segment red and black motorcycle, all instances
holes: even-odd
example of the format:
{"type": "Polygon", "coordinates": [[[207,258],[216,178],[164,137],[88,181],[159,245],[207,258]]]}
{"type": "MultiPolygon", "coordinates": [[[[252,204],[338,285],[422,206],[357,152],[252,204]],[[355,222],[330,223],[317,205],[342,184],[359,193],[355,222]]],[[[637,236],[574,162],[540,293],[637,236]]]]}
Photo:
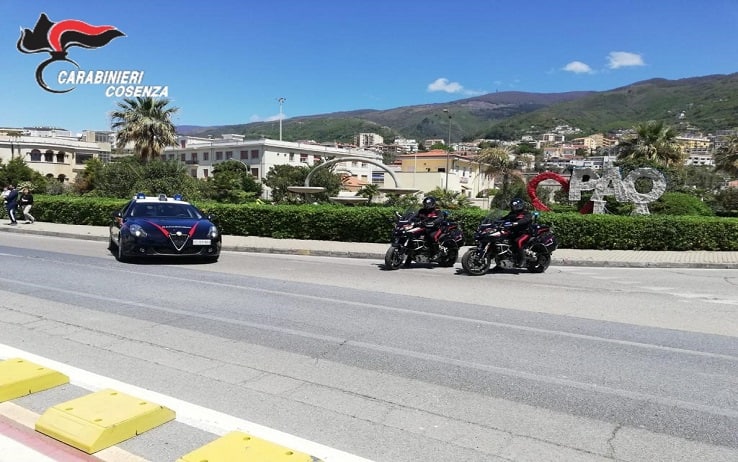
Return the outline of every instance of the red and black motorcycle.
{"type": "MultiPolygon", "coordinates": [[[[505,213],[501,211],[493,211],[480,223],[474,235],[475,245],[464,254],[461,261],[463,270],[472,275],[482,275],[487,273],[494,262],[496,269],[506,269],[515,267],[514,243],[510,239],[510,225],[501,218],[505,213]]],[[[543,273],[550,264],[552,252],[557,249],[558,243],[551,226],[538,223],[539,213],[534,211],[532,223],[521,237],[521,251],[524,257],[523,266],[529,271],[535,273],[543,273]]]]}
{"type": "Polygon", "coordinates": [[[418,217],[414,210],[401,214],[395,211],[395,227],[393,231],[391,245],[385,255],[385,269],[394,270],[414,262],[423,264],[435,263],[443,267],[452,267],[458,259],[459,250],[464,241],[461,227],[456,221],[449,219],[448,213],[444,211],[439,224],[427,222],[418,217]],[[437,227],[432,237],[429,238],[427,229],[437,227]]]}

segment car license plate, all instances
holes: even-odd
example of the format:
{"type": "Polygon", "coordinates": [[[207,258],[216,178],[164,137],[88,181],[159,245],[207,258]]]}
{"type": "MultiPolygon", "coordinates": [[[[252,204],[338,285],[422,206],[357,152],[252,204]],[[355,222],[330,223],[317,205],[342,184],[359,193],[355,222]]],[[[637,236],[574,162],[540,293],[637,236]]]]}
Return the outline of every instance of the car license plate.
{"type": "Polygon", "coordinates": [[[211,244],[211,240],[209,239],[193,239],[193,242],[192,240],[193,245],[209,245],[211,244]]]}

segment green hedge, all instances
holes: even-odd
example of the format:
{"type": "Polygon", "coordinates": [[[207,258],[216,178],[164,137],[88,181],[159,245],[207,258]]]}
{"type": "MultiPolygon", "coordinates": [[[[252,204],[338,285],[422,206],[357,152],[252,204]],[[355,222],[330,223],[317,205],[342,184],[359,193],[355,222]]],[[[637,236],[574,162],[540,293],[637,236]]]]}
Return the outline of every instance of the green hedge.
{"type": "MultiPolygon", "coordinates": [[[[552,225],[562,248],[644,250],[711,250],[738,251],[738,218],[691,216],[650,215],[646,216],[582,215],[578,213],[542,213],[539,221],[552,225]]],[[[197,202],[198,207],[214,216],[214,220],[224,235],[248,235],[279,238],[388,243],[393,226],[394,207],[350,207],[342,205],[283,205],[247,204],[238,205],[209,202],[197,202]]],[[[99,226],[107,226],[111,221],[111,214],[125,204],[126,200],[36,195],[33,215],[40,221],[99,226]]],[[[473,232],[487,212],[481,209],[470,208],[450,212],[452,216],[463,228],[467,246],[473,244],[473,232]]]]}

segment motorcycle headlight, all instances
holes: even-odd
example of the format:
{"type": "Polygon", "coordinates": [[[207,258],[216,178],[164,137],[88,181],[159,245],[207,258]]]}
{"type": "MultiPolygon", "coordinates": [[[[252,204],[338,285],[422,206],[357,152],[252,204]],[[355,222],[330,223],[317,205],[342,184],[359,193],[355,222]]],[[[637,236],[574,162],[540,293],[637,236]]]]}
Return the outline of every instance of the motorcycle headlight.
{"type": "Polygon", "coordinates": [[[209,227],[208,235],[211,239],[215,239],[218,237],[219,233],[219,232],[216,226],[215,225],[211,225],[210,229],[209,227]]]}
{"type": "Polygon", "coordinates": [[[146,237],[147,235],[146,231],[140,225],[136,224],[132,224],[129,228],[130,234],[136,237],[146,237]]]}

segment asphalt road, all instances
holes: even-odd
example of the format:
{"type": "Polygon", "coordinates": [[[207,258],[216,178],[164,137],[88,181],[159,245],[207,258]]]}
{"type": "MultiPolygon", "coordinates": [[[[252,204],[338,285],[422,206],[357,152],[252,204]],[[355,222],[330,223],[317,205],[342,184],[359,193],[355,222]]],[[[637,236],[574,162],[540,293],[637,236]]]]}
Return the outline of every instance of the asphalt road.
{"type": "MultiPolygon", "coordinates": [[[[177,421],[123,443],[121,447],[154,461],[173,460],[206,442],[230,424],[247,425],[299,450],[307,449],[329,461],[342,459],[325,447],[371,460],[396,462],[438,460],[489,461],[563,460],[570,461],[736,461],[738,450],[738,270],[554,267],[542,275],[511,272],[471,278],[452,268],[416,267],[408,270],[382,271],[381,261],[225,252],[217,264],[118,264],[99,242],[9,234],[0,245],[0,344],[87,371],[97,377],[176,399],[182,406],[177,421]]],[[[38,413],[55,402],[84,393],[86,384],[80,382],[14,401],[38,413]]]]}

